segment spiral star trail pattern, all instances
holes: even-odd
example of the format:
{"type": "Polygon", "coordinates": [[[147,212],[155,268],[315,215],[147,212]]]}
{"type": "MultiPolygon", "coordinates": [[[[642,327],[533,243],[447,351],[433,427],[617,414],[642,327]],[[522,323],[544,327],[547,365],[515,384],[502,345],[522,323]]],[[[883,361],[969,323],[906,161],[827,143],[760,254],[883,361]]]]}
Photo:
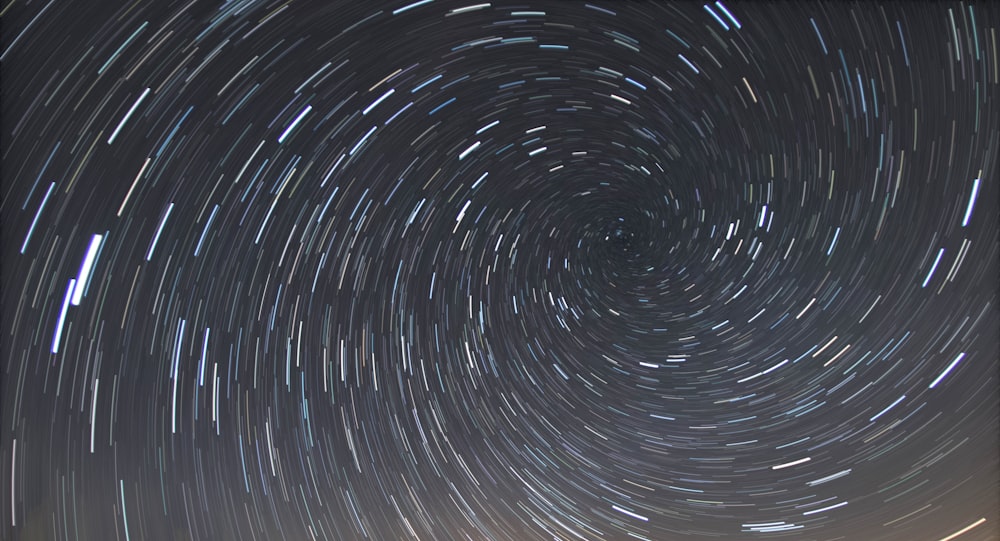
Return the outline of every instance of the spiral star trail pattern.
{"type": "Polygon", "coordinates": [[[14,2],[3,7],[3,537],[7,539],[490,539],[996,539],[998,534],[998,191],[998,9],[989,2],[821,4],[614,2],[338,1],[14,2]]]}

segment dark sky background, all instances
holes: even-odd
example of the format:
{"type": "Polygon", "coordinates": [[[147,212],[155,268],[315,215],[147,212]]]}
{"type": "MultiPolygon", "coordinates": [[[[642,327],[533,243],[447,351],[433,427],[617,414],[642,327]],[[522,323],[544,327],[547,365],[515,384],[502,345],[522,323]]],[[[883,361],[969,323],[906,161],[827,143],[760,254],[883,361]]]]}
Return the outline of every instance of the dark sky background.
{"type": "Polygon", "coordinates": [[[2,452],[0,456],[0,538],[25,540],[596,539],[994,540],[1000,538],[998,455],[998,197],[1000,8],[988,2],[747,3],[426,1],[11,1],[2,8],[2,452]]]}

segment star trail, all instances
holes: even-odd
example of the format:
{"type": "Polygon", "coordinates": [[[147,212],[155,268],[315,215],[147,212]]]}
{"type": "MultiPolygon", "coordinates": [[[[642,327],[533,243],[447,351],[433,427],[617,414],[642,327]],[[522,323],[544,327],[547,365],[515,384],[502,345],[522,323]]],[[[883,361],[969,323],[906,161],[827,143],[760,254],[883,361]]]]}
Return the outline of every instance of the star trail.
{"type": "Polygon", "coordinates": [[[764,2],[259,0],[101,1],[10,0],[2,9],[3,125],[2,244],[2,538],[77,540],[675,540],[702,539],[886,540],[1000,539],[1000,343],[997,157],[1000,152],[1000,8],[989,2],[768,3],[764,2]]]}

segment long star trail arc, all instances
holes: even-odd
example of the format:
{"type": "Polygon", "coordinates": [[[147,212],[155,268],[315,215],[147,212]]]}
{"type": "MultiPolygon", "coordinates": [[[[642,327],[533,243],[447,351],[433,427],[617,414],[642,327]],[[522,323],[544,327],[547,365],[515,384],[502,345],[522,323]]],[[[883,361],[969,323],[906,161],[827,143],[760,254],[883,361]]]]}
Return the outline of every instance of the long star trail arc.
{"type": "Polygon", "coordinates": [[[987,540],[1000,538],[998,484],[998,190],[1000,10],[991,2],[845,3],[534,1],[512,4],[463,0],[71,2],[10,2],[1,9],[3,75],[2,312],[2,539],[656,540],[739,539],[987,540]]]}

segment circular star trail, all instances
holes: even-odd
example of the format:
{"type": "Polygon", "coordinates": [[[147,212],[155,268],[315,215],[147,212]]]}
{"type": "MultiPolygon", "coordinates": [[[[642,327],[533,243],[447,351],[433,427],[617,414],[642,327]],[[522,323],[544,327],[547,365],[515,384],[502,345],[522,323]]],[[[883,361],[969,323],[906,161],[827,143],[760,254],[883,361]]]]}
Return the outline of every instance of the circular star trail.
{"type": "Polygon", "coordinates": [[[504,540],[845,539],[888,540],[996,539],[998,532],[998,150],[998,8],[986,2],[821,4],[619,2],[285,1],[181,2],[11,2],[3,8],[3,361],[2,537],[9,539],[437,539],[504,540]]]}

